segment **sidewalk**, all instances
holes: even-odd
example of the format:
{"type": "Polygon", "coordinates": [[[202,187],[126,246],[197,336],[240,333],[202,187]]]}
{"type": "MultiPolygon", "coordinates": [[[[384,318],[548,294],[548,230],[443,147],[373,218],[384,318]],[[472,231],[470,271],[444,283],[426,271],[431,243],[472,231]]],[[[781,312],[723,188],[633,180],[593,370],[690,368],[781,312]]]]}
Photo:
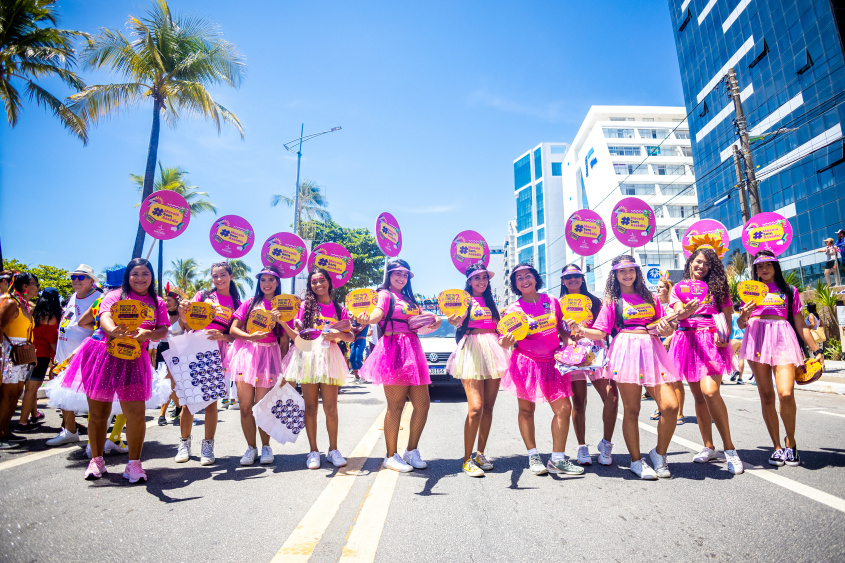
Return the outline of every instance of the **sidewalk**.
{"type": "MultiPolygon", "coordinates": [[[[825,371],[820,379],[812,383],[805,385],[796,385],[794,389],[802,391],[810,391],[827,393],[845,395],[845,361],[839,361],[825,360],[825,371]]],[[[751,373],[750,369],[746,361],[743,377],[744,381],[748,383],[751,373]]],[[[724,383],[731,385],[728,378],[723,378],[724,383]]]]}

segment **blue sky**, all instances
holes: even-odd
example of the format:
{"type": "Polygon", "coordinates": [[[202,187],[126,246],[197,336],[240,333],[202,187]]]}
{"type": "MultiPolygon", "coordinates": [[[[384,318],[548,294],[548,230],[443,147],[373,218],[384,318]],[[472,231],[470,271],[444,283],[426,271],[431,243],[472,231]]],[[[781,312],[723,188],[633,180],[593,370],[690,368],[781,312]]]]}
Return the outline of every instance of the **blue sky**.
{"type": "MultiPolygon", "coordinates": [[[[515,216],[512,160],[540,142],[570,142],[591,105],[683,105],[680,77],[666,0],[494,2],[248,2],[171,0],[172,11],[196,13],[220,24],[225,38],[236,44],[247,60],[248,73],[240,89],[213,88],[213,97],[236,114],[245,126],[245,141],[229,126],[218,135],[211,122],[185,117],[174,130],[163,126],[158,155],[163,164],[188,169],[190,182],[209,192],[220,214],[244,215],[256,230],[256,247],[244,258],[257,269],[260,245],[271,233],[290,229],[292,210],[268,205],[272,194],[293,195],[297,158],[281,145],[297,136],[304,121],[306,134],[341,126],[344,130],[311,140],[303,146],[302,176],[325,187],[334,219],[344,226],[371,228],[380,211],[393,212],[402,227],[404,242],[402,254],[415,271],[414,290],[429,294],[463,283],[448,256],[451,239],[463,229],[477,230],[493,245],[503,244],[507,221],[515,216]]],[[[70,268],[84,261],[97,270],[130,259],[137,221],[137,194],[127,174],[143,174],[149,140],[152,104],[130,111],[91,130],[86,148],[40,108],[28,105],[16,129],[0,125],[0,229],[4,257],[70,268]]],[[[142,16],[149,4],[140,0],[60,1],[61,27],[95,33],[102,27],[124,29],[128,15],[142,16]]],[[[207,240],[213,214],[194,216],[186,233],[165,244],[165,269],[172,259],[194,257],[205,268],[218,258],[207,240]]],[[[122,81],[111,73],[80,70],[89,85],[122,81]]],[[[70,94],[58,85],[46,82],[56,94],[70,94]]]]}

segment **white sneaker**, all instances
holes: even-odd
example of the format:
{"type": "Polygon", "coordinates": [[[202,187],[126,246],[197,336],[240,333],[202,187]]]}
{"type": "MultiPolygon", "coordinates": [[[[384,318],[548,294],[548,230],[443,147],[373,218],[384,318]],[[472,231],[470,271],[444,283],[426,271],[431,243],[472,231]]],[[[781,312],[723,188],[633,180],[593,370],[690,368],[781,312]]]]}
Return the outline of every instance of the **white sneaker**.
{"type": "Polygon", "coordinates": [[[233,402],[235,403],[230,403],[229,408],[229,410],[240,410],[239,403],[237,402],[233,402]]]}
{"type": "Polygon", "coordinates": [[[335,467],[342,467],[347,465],[347,461],[343,457],[339,451],[335,449],[328,452],[327,459],[332,462],[335,467]]]}
{"type": "Polygon", "coordinates": [[[253,447],[248,446],[247,450],[240,460],[240,465],[245,466],[249,466],[254,464],[257,454],[257,449],[253,447]]]}
{"type": "Polygon", "coordinates": [[[579,445],[577,455],[577,461],[579,465],[592,465],[592,459],[587,445],[579,445]]]}
{"type": "Polygon", "coordinates": [[[613,444],[609,442],[604,439],[602,439],[598,446],[599,454],[599,464],[601,465],[608,466],[612,464],[612,450],[613,444]]]}
{"type": "Polygon", "coordinates": [[[308,469],[316,469],[320,468],[321,464],[320,452],[316,451],[312,451],[307,455],[306,465],[308,469]]]}
{"type": "Polygon", "coordinates": [[[658,476],[651,468],[644,459],[642,459],[632,462],[631,461],[630,470],[643,480],[657,480],[658,476]]]}
{"type": "Polygon", "coordinates": [[[46,441],[46,446],[59,446],[80,441],[78,431],[74,433],[69,432],[63,427],[55,438],[50,439],[46,441]]]}
{"type": "Polygon", "coordinates": [[[382,467],[386,469],[390,469],[399,472],[411,472],[413,469],[413,467],[405,462],[401,456],[397,453],[390,457],[385,457],[383,462],[382,467]]]}
{"type": "Polygon", "coordinates": [[[261,464],[272,464],[274,460],[274,455],[272,449],[269,445],[264,445],[266,446],[262,446],[260,461],[261,464]]]}
{"type": "Polygon", "coordinates": [[[418,449],[410,450],[406,450],[402,457],[405,463],[411,466],[416,469],[423,469],[427,468],[427,463],[422,460],[418,449]]]}
{"type": "Polygon", "coordinates": [[[189,461],[191,453],[191,441],[192,437],[190,436],[185,439],[180,439],[180,441],[174,461],[177,463],[183,463],[189,461]]]}
{"type": "Polygon", "coordinates": [[[671,474],[669,470],[666,456],[657,453],[655,448],[650,451],[649,456],[651,461],[654,466],[654,470],[659,478],[670,478],[671,474]]]}
{"type": "Polygon", "coordinates": [[[110,440],[111,439],[106,439],[104,450],[104,453],[115,453],[124,454],[128,452],[128,447],[124,442],[116,443],[110,440]]]}
{"type": "Polygon", "coordinates": [[[203,440],[201,444],[201,453],[200,464],[204,466],[210,465],[215,462],[214,449],[214,439],[209,440],[203,440]]]}
{"type": "Polygon", "coordinates": [[[743,473],[744,469],[743,464],[736,450],[724,450],[728,470],[731,474],[738,475],[743,473]]]}
{"type": "Polygon", "coordinates": [[[693,461],[696,463],[707,463],[718,458],[715,451],[705,446],[698,454],[694,456],[693,461]]]}

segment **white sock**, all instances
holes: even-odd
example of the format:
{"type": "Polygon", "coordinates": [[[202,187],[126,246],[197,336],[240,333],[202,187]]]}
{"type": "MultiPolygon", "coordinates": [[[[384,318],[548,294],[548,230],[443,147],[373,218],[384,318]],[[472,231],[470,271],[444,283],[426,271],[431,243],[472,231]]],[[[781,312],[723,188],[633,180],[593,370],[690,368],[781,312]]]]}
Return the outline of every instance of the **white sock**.
{"type": "Polygon", "coordinates": [[[579,444],[578,448],[579,446],[579,448],[584,447],[586,447],[586,444],[579,444]]]}
{"type": "Polygon", "coordinates": [[[553,462],[562,461],[565,459],[565,453],[563,452],[553,452],[551,456],[551,458],[553,462]]]}
{"type": "Polygon", "coordinates": [[[537,448],[533,448],[529,450],[528,450],[527,454],[529,457],[533,455],[538,455],[538,450],[537,448]]]}

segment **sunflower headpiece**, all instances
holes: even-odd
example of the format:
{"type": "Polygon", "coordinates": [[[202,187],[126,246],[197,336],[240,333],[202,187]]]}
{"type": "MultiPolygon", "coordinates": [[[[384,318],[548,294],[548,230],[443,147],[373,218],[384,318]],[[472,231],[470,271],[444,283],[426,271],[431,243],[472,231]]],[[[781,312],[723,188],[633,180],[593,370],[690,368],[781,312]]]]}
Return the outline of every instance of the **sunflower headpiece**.
{"type": "Polygon", "coordinates": [[[710,248],[716,253],[720,260],[724,258],[728,250],[723,244],[721,238],[715,237],[710,233],[700,235],[692,235],[689,240],[688,244],[684,246],[684,249],[692,253],[701,248],[710,248]]]}

